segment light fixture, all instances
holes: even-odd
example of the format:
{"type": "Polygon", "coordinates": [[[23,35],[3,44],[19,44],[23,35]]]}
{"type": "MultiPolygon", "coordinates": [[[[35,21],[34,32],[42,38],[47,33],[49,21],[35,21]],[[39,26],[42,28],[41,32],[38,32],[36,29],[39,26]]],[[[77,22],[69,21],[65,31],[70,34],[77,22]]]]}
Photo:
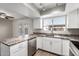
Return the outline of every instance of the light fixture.
{"type": "Polygon", "coordinates": [[[53,10],[53,14],[63,13],[61,12],[63,11],[58,10],[54,11],[53,10]]]}
{"type": "Polygon", "coordinates": [[[13,19],[14,17],[6,15],[6,13],[4,13],[0,12],[0,18],[9,19],[13,19]]]}
{"type": "Polygon", "coordinates": [[[0,13],[0,17],[3,18],[7,17],[6,16],[6,14],[4,13],[0,13]]]}
{"type": "Polygon", "coordinates": [[[42,10],[45,11],[47,9],[43,8],[42,10]]]}
{"type": "Polygon", "coordinates": [[[45,11],[47,9],[42,5],[44,4],[40,3],[40,10],[45,11]]]}

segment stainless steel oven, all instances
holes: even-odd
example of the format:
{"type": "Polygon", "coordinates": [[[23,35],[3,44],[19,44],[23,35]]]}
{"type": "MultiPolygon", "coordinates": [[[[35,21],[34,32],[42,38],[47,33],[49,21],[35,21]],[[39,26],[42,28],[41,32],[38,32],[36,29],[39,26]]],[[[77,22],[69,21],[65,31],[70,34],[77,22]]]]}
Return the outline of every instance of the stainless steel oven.
{"type": "Polygon", "coordinates": [[[28,55],[31,56],[36,52],[36,38],[32,38],[32,39],[28,41],[28,55]]]}
{"type": "Polygon", "coordinates": [[[75,56],[75,55],[70,49],[69,54],[71,56],[75,56]]]}
{"type": "Polygon", "coordinates": [[[70,48],[69,55],[72,56],[79,56],[79,48],[78,50],[79,46],[79,42],[75,41],[71,41],[70,44],[70,48]]]}

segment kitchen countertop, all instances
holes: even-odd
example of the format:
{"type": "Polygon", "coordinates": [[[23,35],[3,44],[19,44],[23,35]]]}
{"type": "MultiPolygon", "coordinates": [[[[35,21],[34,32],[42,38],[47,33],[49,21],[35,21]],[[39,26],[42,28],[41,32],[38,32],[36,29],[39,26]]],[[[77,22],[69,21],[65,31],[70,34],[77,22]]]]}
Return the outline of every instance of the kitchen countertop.
{"type": "Polygon", "coordinates": [[[74,34],[68,33],[70,32],[60,31],[55,31],[51,32],[34,32],[32,33],[39,34],[44,34],[55,35],[60,35],[71,36],[79,36],[79,33],[74,34]]]}
{"type": "Polygon", "coordinates": [[[74,35],[76,36],[72,35],[63,35],[59,34],[61,35],[57,34],[56,35],[54,34],[49,35],[48,33],[48,36],[46,32],[46,34],[44,33],[36,33],[33,35],[37,35],[37,37],[46,37],[53,38],[57,38],[66,40],[75,41],[79,41],[79,35],[74,35]]]}
{"type": "Polygon", "coordinates": [[[24,37],[21,36],[12,38],[1,40],[0,42],[8,46],[11,46],[22,42],[31,40],[32,39],[37,37],[33,35],[27,35],[29,36],[25,35],[24,37]]]}
{"type": "Polygon", "coordinates": [[[0,41],[2,43],[8,46],[11,46],[25,41],[28,41],[34,38],[39,37],[43,37],[56,38],[67,40],[79,41],[79,36],[77,34],[75,37],[70,35],[58,35],[60,34],[57,35],[53,34],[55,35],[51,34],[52,35],[45,33],[47,34],[43,33],[45,34],[40,33],[38,34],[39,33],[34,34],[36,33],[29,35],[25,35],[23,38],[22,36],[11,38],[3,40],[0,41]]]}

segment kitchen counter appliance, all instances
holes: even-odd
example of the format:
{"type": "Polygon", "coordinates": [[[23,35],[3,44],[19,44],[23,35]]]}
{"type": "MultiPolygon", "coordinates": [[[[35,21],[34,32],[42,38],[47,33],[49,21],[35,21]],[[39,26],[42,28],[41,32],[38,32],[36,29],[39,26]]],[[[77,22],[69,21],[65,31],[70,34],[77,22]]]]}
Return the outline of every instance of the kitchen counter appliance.
{"type": "Polygon", "coordinates": [[[36,52],[36,38],[34,38],[28,41],[28,55],[31,56],[36,52]]]}

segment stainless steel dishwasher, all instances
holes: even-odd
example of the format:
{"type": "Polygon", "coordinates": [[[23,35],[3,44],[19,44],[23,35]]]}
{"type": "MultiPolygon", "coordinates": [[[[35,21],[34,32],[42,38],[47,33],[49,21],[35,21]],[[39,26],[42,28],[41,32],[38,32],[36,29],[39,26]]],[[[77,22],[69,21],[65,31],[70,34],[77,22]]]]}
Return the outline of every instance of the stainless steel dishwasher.
{"type": "Polygon", "coordinates": [[[31,56],[36,52],[36,38],[33,38],[29,40],[28,43],[28,55],[31,56]]]}

